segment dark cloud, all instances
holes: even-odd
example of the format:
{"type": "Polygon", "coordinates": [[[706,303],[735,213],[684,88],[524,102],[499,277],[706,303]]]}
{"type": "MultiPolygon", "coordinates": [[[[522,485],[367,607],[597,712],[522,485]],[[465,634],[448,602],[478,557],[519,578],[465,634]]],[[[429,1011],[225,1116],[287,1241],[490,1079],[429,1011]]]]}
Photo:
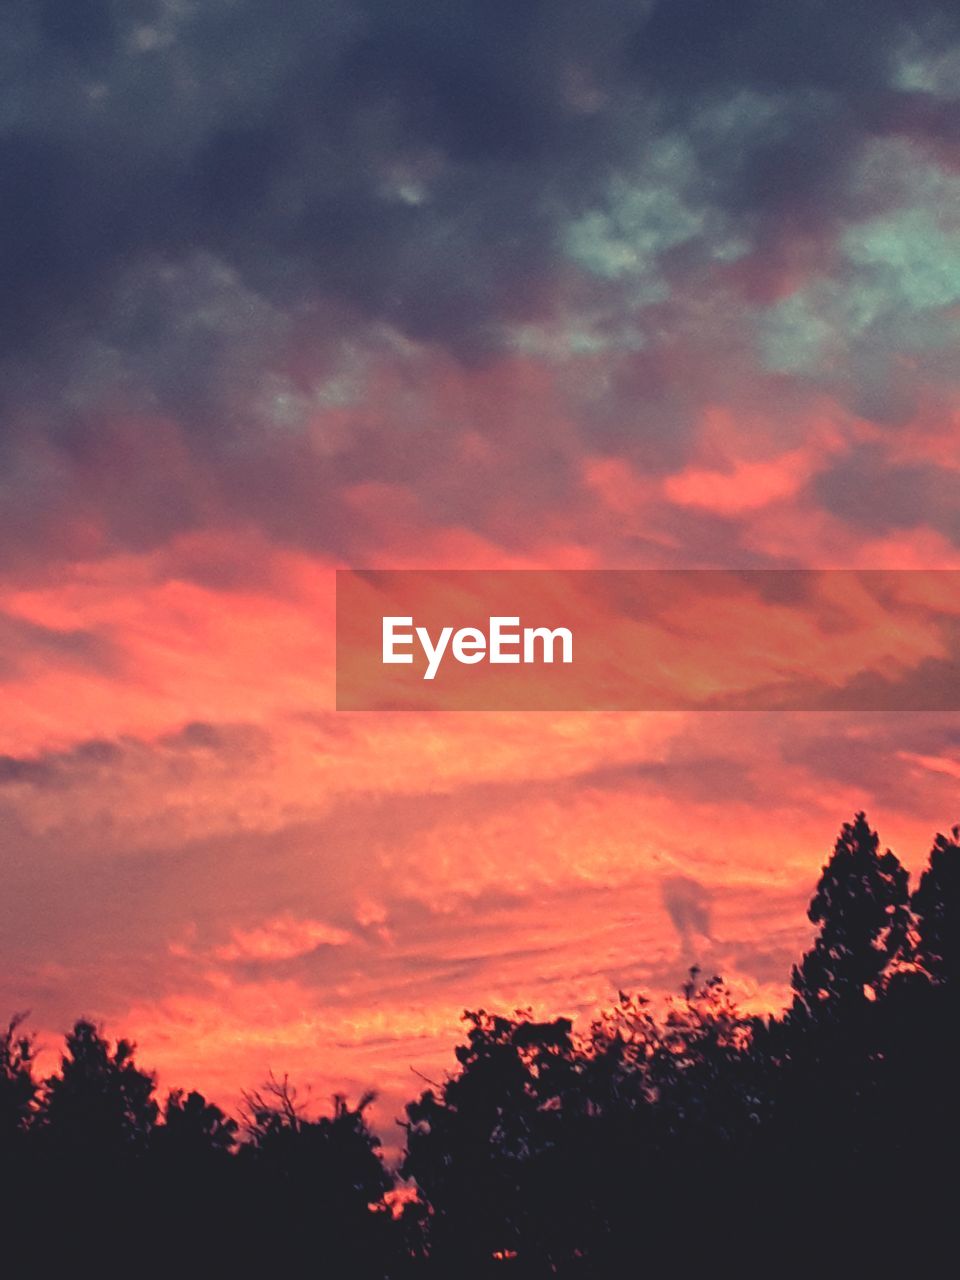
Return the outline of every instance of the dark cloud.
{"type": "Polygon", "coordinates": [[[80,628],[60,628],[50,627],[0,611],[0,683],[16,678],[29,663],[80,669],[99,674],[115,673],[120,661],[118,651],[109,637],[97,631],[80,628]]]}
{"type": "Polygon", "coordinates": [[[870,444],[859,447],[837,461],[832,467],[816,476],[812,483],[813,495],[826,509],[846,521],[876,534],[898,529],[933,528],[956,544],[960,544],[960,510],[957,503],[956,474],[929,463],[892,461],[882,447],[870,444]]]}
{"type": "MultiPolygon", "coordinates": [[[[12,39],[28,54],[11,73],[19,123],[0,142],[5,221],[0,279],[20,296],[3,314],[7,350],[47,352],[56,337],[111,336],[122,326],[128,353],[164,344],[202,296],[202,279],[176,297],[162,297],[163,270],[202,249],[239,269],[250,290],[283,308],[318,295],[341,297],[359,313],[389,321],[415,336],[468,346],[481,342],[484,324],[527,308],[526,296],[550,252],[549,200],[602,166],[609,151],[592,124],[565,106],[557,71],[564,48],[551,57],[548,16],[531,5],[429,4],[400,14],[394,6],[293,3],[269,18],[250,1],[180,14],[168,5],[84,6],[85,14],[64,20],[25,4],[7,6],[12,39]],[[113,295],[127,272],[153,260],[156,279],[131,315],[117,312],[113,295]]],[[[215,382],[224,330],[193,333],[205,379],[215,382]]]]}
{"type": "MultiPolygon", "coordinates": [[[[557,221],[601,194],[597,182],[642,152],[645,133],[624,136],[644,115],[638,104],[683,100],[688,121],[705,105],[700,95],[748,90],[789,95],[816,88],[854,102],[884,83],[903,31],[939,9],[893,3],[823,5],[691,2],[636,6],[608,0],[587,12],[575,5],[435,0],[411,8],[382,3],[316,5],[299,0],[270,15],[250,0],[181,11],[161,3],[117,6],[91,2],[75,6],[8,4],[7,24],[26,56],[11,70],[20,123],[4,138],[8,271],[14,284],[47,286],[26,299],[37,318],[74,299],[87,311],[90,288],[152,252],[176,258],[202,247],[223,256],[271,300],[285,306],[306,292],[337,295],[418,337],[482,347],[484,326],[528,309],[528,289],[552,259],[557,221]],[[597,91],[593,109],[577,107],[576,71],[597,91]],[[627,93],[636,75],[642,94],[627,93]]],[[[824,155],[836,137],[816,142],[807,107],[786,100],[769,137],[747,152],[739,199],[743,207],[794,198],[811,181],[822,198],[824,155]]],[[[22,314],[9,338],[24,339],[22,314]]]]}
{"type": "MultiPolygon", "coordinates": [[[[705,172],[720,198],[757,237],[758,259],[777,272],[776,242],[785,236],[815,233],[851,210],[856,200],[846,180],[863,142],[876,134],[900,128],[904,114],[922,115],[915,104],[908,108],[909,96],[892,88],[903,51],[954,39],[959,20],[953,9],[937,0],[847,0],[798,4],[795,0],[656,0],[631,46],[631,62],[642,83],[654,90],[695,141],[705,172]],[[717,104],[735,102],[740,94],[742,126],[719,133],[703,125],[717,104]]],[[[930,114],[924,120],[931,136],[940,133],[930,114]]]]}
{"type": "Polygon", "coordinates": [[[587,789],[608,790],[618,793],[635,789],[640,794],[671,793],[695,804],[708,802],[719,794],[745,804],[760,802],[762,792],[750,771],[741,762],[719,754],[713,755],[706,753],[701,746],[699,751],[684,752],[681,746],[674,746],[675,759],[659,761],[640,761],[588,770],[576,776],[576,786],[587,789]]]}
{"type": "Polygon", "coordinates": [[[682,943],[687,944],[696,936],[705,939],[711,939],[711,892],[694,879],[684,876],[672,876],[661,881],[661,898],[682,943]]]}
{"type": "Polygon", "coordinates": [[[956,808],[956,780],[949,771],[949,763],[960,751],[960,737],[955,714],[929,712],[920,716],[875,713],[863,719],[847,714],[818,718],[814,730],[792,740],[784,739],[780,754],[784,765],[793,770],[800,766],[819,784],[832,786],[838,783],[851,789],[859,805],[872,811],[895,810],[911,813],[924,821],[948,825],[956,808]],[[936,761],[939,757],[948,764],[944,773],[923,765],[923,760],[936,761]]]}
{"type": "MultiPolygon", "coordinates": [[[[244,514],[279,538],[343,552],[352,519],[337,490],[353,477],[410,484],[438,514],[507,541],[523,504],[570,505],[578,482],[573,455],[534,425],[541,446],[524,455],[518,427],[508,442],[519,479],[511,491],[498,452],[469,484],[455,442],[465,423],[440,421],[406,432],[356,413],[324,453],[301,440],[310,415],[354,402],[343,373],[392,358],[411,340],[473,369],[518,343],[517,329],[569,313],[610,356],[602,376],[565,385],[554,417],[567,416],[602,450],[627,453],[647,470],[673,469],[684,461],[703,400],[724,398],[738,324],[705,313],[715,274],[732,253],[725,286],[767,300],[796,266],[797,243],[809,268],[824,266],[837,225],[882,197],[852,190],[850,175],[867,140],[900,130],[934,145],[950,134],[950,116],[929,92],[898,87],[894,75],[904,50],[936,49],[956,33],[954,9],[930,0],[798,5],[781,0],[671,0],[667,3],[432,0],[410,7],[374,0],[292,1],[272,10],[253,0],[185,7],[160,1],[7,2],[0,16],[0,63],[9,105],[0,134],[0,408],[8,485],[0,500],[8,560],[22,543],[64,556],[72,543],[55,510],[84,501],[105,519],[105,541],[143,550],[183,531],[244,514]],[[188,467],[161,457],[118,477],[116,417],[134,417],[146,452],[177,422],[188,467]],[[493,481],[507,487],[496,505],[485,500],[493,481]],[[107,493],[90,478],[94,469],[112,480],[107,493]],[[685,288],[698,298],[693,313],[682,309],[685,288]]],[[[859,403],[889,417],[892,395],[873,393],[883,363],[868,346],[855,352],[859,403]]]]}
{"type": "Polygon", "coordinates": [[[108,787],[122,785],[124,777],[150,775],[159,780],[183,780],[184,772],[194,762],[199,770],[205,757],[235,767],[248,764],[265,755],[270,749],[269,733],[253,725],[192,722],[152,740],[126,735],[117,739],[92,738],[83,740],[64,750],[52,750],[28,756],[0,755],[0,788],[7,784],[23,784],[43,789],[65,790],[95,787],[98,781],[108,787]]]}
{"type": "Polygon", "coordinates": [[[749,84],[759,89],[792,90],[811,86],[854,94],[880,82],[893,52],[889,44],[891,26],[940,7],[923,3],[910,5],[906,0],[852,0],[839,4],[815,3],[797,4],[788,0],[657,0],[634,45],[636,64],[648,77],[683,94],[717,86],[749,84]]]}

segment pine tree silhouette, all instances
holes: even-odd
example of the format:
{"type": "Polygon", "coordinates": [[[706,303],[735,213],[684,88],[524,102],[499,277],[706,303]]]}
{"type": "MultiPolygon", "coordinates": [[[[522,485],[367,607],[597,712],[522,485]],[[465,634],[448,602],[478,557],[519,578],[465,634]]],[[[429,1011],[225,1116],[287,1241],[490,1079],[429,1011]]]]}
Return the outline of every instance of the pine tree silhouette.
{"type": "Polygon", "coordinates": [[[936,836],[927,867],[910,901],[916,922],[916,943],[913,956],[936,983],[960,986],[960,826],[954,826],[949,839],[940,833],[936,836]]]}
{"type": "Polygon", "coordinates": [[[865,814],[860,811],[852,824],[845,824],[820,878],[807,917],[821,928],[812,948],[792,971],[795,1009],[813,1017],[837,1015],[842,1008],[878,995],[887,967],[903,946],[909,922],[907,873],[890,849],[879,853],[879,836],[868,825],[865,814]]]}

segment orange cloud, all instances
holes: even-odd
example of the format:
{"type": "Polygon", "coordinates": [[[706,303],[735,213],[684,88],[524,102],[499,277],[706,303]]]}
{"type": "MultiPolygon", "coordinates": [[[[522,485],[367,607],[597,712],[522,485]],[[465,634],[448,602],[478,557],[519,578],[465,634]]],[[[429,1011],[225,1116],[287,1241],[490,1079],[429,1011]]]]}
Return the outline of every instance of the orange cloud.
{"type": "Polygon", "coordinates": [[[250,929],[234,929],[230,943],[215,949],[213,954],[216,959],[229,962],[248,959],[272,961],[291,959],[308,953],[321,946],[345,946],[352,940],[351,933],[321,921],[295,918],[289,915],[282,915],[266,921],[263,925],[250,929]]]}

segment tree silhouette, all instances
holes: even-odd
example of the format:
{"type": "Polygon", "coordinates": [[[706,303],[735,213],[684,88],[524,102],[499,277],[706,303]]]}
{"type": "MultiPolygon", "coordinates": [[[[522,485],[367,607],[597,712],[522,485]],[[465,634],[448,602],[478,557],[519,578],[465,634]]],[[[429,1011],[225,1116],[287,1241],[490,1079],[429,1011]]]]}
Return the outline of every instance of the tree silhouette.
{"type": "Polygon", "coordinates": [[[727,986],[717,975],[701,984],[697,967],[693,969],[683,988],[681,1000],[672,1000],[660,1030],[657,1047],[649,1062],[649,1085],[658,1100],[659,1123],[669,1137],[702,1145],[706,1139],[723,1143],[743,1134],[747,1110],[751,1106],[747,1050],[754,1022],[740,1012],[727,986]]]}
{"type": "Polygon", "coordinates": [[[831,858],[823,870],[807,915],[811,922],[821,927],[813,947],[793,970],[794,1009],[810,1016],[832,1016],[841,1008],[879,994],[886,969],[904,945],[909,922],[907,873],[891,851],[879,852],[879,837],[869,826],[862,811],[851,824],[844,824],[831,858]]]}
{"type": "Polygon", "coordinates": [[[17,1013],[10,1020],[6,1028],[0,1035],[0,1159],[13,1155],[28,1129],[39,1087],[33,1073],[34,1049],[32,1037],[19,1031],[27,1015],[17,1013]]]}
{"type": "Polygon", "coordinates": [[[584,1100],[576,1086],[583,1064],[575,1052],[569,1018],[537,1023],[527,1011],[510,1018],[479,1011],[467,1013],[467,1043],[456,1050],[460,1072],[407,1106],[407,1149],[402,1174],[415,1179],[431,1207],[430,1234],[432,1255],[440,1270],[457,1267],[471,1275],[497,1258],[532,1257],[552,1267],[569,1248],[564,1228],[571,1222],[571,1206],[563,1193],[565,1171],[571,1175],[565,1185],[572,1194],[574,1170],[567,1157],[576,1127],[576,1113],[584,1100]]]}
{"type": "Polygon", "coordinates": [[[960,826],[953,826],[950,839],[938,833],[930,854],[929,865],[923,873],[911,900],[916,926],[915,958],[925,971],[937,984],[951,984],[955,990],[960,984],[960,826]]]}
{"type": "Polygon", "coordinates": [[[78,1241],[109,1241],[116,1254],[165,1273],[350,1276],[352,1280],[614,1280],[648,1271],[707,1272],[728,1256],[747,1274],[790,1268],[886,1273],[892,1267],[897,1222],[912,1222],[909,1265],[928,1265],[935,1248],[952,1246],[949,1168],[960,1132],[955,1072],[959,830],[938,837],[908,910],[908,875],[860,815],[843,827],[809,908],[820,933],[793,973],[794,1004],[779,1016],[747,1017],[721,979],[692,970],[679,995],[662,1002],[624,991],[580,1034],[567,1016],[539,1022],[530,1013],[469,1012],[454,1071],[406,1107],[403,1207],[392,1213],[394,1181],[366,1117],[373,1094],[352,1107],[338,1095],[331,1113],[315,1118],[285,1076],[244,1096],[244,1129],[201,1094],[173,1089],[158,1116],[153,1077],[136,1066],[131,1042],[110,1043],[92,1022],[79,1021],[68,1036],[58,1072],[37,1086],[32,1039],[15,1017],[0,1038],[0,1222],[42,1242],[48,1269],[75,1267],[78,1241]],[[817,1230],[796,1230],[806,1205],[817,1230]]]}
{"type": "Polygon", "coordinates": [[[334,1098],[333,1114],[310,1120],[287,1076],[279,1080],[273,1078],[260,1090],[244,1095],[244,1107],[249,1139],[239,1153],[249,1173],[257,1207],[257,1232],[251,1237],[256,1247],[268,1258],[275,1255],[279,1236],[297,1253],[320,1250],[333,1274],[337,1274],[335,1263],[356,1277],[381,1275],[391,1248],[390,1219],[383,1199],[393,1183],[383,1164],[378,1137],[370,1130],[364,1115],[376,1096],[368,1092],[353,1109],[341,1095],[334,1098]]]}
{"type": "Polygon", "coordinates": [[[220,1108],[206,1100],[200,1093],[193,1091],[185,1095],[181,1088],[169,1092],[163,1111],[163,1123],[153,1130],[153,1146],[167,1157],[190,1162],[195,1165],[215,1157],[228,1155],[235,1144],[238,1130],[237,1122],[226,1115],[220,1108]]]}
{"type": "Polygon", "coordinates": [[[155,1077],[137,1067],[133,1060],[135,1045],[121,1038],[113,1050],[92,1022],[80,1019],[66,1038],[66,1052],[62,1055],[60,1073],[47,1079],[40,1110],[40,1122],[47,1136],[60,1154],[89,1159],[97,1158],[125,1160],[145,1152],[159,1112],[154,1097],[155,1077]]]}
{"type": "Polygon", "coordinates": [[[364,1095],[353,1109],[340,1094],[333,1098],[333,1115],[310,1120],[287,1076],[279,1080],[272,1078],[261,1089],[244,1095],[244,1109],[249,1138],[245,1154],[277,1181],[310,1185],[314,1191],[336,1200],[346,1210],[380,1200],[390,1185],[378,1154],[379,1140],[367,1125],[365,1113],[376,1097],[372,1092],[364,1095]]]}

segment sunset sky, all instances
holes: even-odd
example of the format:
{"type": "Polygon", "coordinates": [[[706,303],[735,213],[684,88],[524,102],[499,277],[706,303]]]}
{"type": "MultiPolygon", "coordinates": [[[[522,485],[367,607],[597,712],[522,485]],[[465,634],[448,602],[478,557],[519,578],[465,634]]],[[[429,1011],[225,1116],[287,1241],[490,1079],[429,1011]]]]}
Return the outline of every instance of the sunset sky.
{"type": "Polygon", "coordinates": [[[0,869],[0,1013],[28,1010],[52,1066],[59,1035],[81,1014],[137,1041],[141,1063],[232,1108],[241,1089],[286,1071],[322,1105],[331,1092],[380,1088],[379,1123],[452,1063],[463,1008],[589,1015],[621,989],[675,990],[692,961],[725,975],[747,1008],[777,1008],[809,931],[804,908],[840,825],[861,807],[909,868],[922,866],[934,832],[960,820],[960,717],[955,713],[354,713],[334,711],[335,568],[960,568],[960,8],[933,0],[283,0],[8,0],[0,10],[0,869]]]}

